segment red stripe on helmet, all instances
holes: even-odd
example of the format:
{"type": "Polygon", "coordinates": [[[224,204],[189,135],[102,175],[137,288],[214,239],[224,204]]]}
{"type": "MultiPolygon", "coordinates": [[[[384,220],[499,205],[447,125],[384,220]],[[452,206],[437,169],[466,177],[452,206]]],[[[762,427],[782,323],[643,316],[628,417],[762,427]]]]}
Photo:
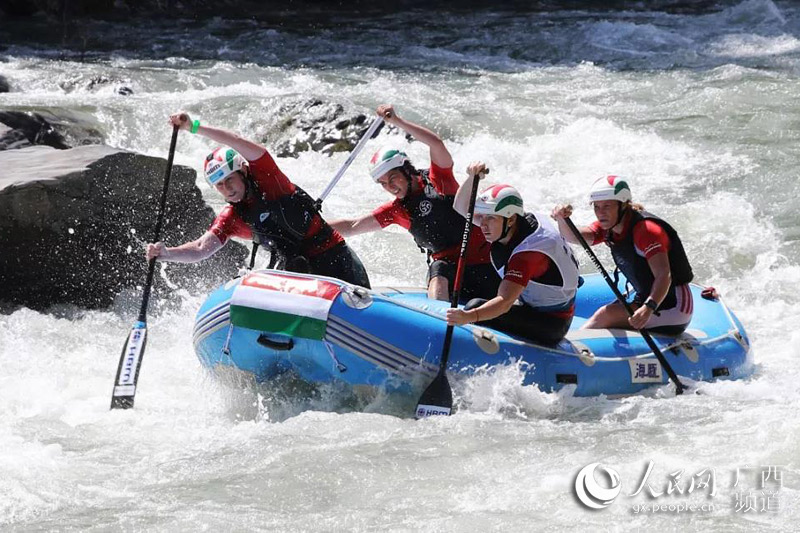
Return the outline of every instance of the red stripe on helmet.
{"type": "Polygon", "coordinates": [[[510,185],[502,184],[498,184],[500,185],[495,185],[489,188],[486,192],[490,192],[492,198],[496,198],[499,193],[504,189],[510,187],[510,185]]]}

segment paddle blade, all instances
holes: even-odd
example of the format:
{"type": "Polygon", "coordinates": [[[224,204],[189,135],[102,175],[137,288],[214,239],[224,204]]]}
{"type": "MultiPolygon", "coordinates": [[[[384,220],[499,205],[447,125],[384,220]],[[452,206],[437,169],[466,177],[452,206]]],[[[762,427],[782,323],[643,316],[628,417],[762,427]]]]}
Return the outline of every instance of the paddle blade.
{"type": "Polygon", "coordinates": [[[435,378],[425,390],[421,396],[416,409],[415,419],[419,419],[439,415],[449,416],[451,413],[453,402],[451,387],[444,371],[440,371],[435,378]]]}
{"type": "Polygon", "coordinates": [[[123,348],[117,373],[110,409],[128,409],[133,407],[135,394],[139,371],[146,346],[147,334],[146,324],[138,321],[131,331],[123,348]]]}

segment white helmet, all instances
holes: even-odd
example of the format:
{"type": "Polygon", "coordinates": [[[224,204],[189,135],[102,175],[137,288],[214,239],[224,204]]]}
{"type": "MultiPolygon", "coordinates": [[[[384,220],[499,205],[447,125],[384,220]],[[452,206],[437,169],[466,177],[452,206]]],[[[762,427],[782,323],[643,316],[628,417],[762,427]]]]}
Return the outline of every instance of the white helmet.
{"type": "Polygon", "coordinates": [[[221,147],[216,149],[207,156],[205,161],[204,168],[205,176],[209,184],[213,186],[233,173],[241,170],[248,165],[247,161],[235,150],[229,148],[227,149],[221,147]]]}
{"type": "Polygon", "coordinates": [[[499,184],[490,187],[481,192],[476,199],[474,213],[485,215],[496,215],[508,218],[515,214],[522,216],[524,215],[523,200],[518,191],[512,186],[505,184],[499,184]]]}
{"type": "Polygon", "coordinates": [[[381,176],[393,169],[402,167],[409,160],[406,153],[395,148],[382,148],[374,153],[370,161],[370,173],[373,180],[377,182],[381,176]]]}
{"type": "Polygon", "coordinates": [[[632,200],[631,190],[626,180],[619,176],[609,175],[598,179],[592,184],[590,191],[590,202],[609,200],[616,200],[624,203],[632,200]]]}

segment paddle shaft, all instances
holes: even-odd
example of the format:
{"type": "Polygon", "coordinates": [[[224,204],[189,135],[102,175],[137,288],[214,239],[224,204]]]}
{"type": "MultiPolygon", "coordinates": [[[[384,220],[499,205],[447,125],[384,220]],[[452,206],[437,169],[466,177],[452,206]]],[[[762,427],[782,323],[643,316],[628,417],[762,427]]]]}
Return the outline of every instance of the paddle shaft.
{"type": "MultiPolygon", "coordinates": [[[[123,347],[115,379],[115,386],[112,394],[111,409],[128,409],[133,407],[138,377],[146,345],[147,335],[146,317],[154,274],[156,258],[149,260],[147,275],[138,320],[132,329],[123,347]]],[[[153,242],[158,242],[164,220],[166,200],[179,130],[176,125],[173,130],[155,229],[153,238],[153,242]]]]}
{"type": "MultiPolygon", "coordinates": [[[[570,229],[584,249],[599,272],[600,272],[620,303],[624,306],[629,316],[633,316],[634,310],[621,293],[599,260],[581,234],[579,230],[574,224],[569,217],[565,217],[564,219],[570,229]]],[[[638,330],[665,370],[670,378],[674,383],[676,387],[676,394],[679,395],[683,393],[684,387],[668,362],[650,335],[645,329],[638,330]]]]}
{"type": "Polygon", "coordinates": [[[322,193],[316,203],[319,209],[322,203],[329,194],[370,139],[378,134],[384,123],[384,119],[379,117],[375,119],[365,133],[358,142],[334,177],[322,193]]]}
{"type": "MultiPolygon", "coordinates": [[[[472,224],[478,188],[480,180],[478,176],[474,176],[470,198],[466,222],[462,238],[461,248],[458,262],[453,292],[451,296],[450,308],[455,308],[458,306],[463,278],[463,273],[465,266],[469,239],[472,228],[472,224]]],[[[448,325],[446,331],[442,354],[439,367],[439,372],[444,373],[447,365],[454,329],[454,325],[448,325]]]]}
{"type": "MultiPolygon", "coordinates": [[[[369,140],[379,133],[384,124],[383,118],[377,118],[362,136],[343,164],[339,169],[315,203],[317,209],[321,210],[323,201],[327,197],[369,140]]],[[[249,267],[252,271],[254,267],[259,244],[254,241],[252,246],[249,267]]],[[[275,261],[271,259],[269,269],[275,265],[275,261]]],[[[274,259],[275,253],[274,248],[271,252],[274,259]]]]}
{"type": "MultiPolygon", "coordinates": [[[[152,241],[154,243],[159,241],[165,215],[165,209],[169,185],[179,130],[176,125],[173,130],[163,184],[156,224],[152,241]]],[[[139,314],[139,321],[146,324],[146,317],[154,274],[156,261],[156,257],[149,260],[148,271],[144,288],[142,302],[139,314]]]]}

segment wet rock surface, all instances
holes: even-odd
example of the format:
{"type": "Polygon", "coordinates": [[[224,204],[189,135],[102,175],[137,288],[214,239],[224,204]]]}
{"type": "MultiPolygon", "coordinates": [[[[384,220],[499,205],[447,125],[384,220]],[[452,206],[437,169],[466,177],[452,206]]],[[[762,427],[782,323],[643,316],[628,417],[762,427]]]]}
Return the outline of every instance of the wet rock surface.
{"type": "Polygon", "coordinates": [[[0,110],[0,150],[5,150],[35,145],[44,145],[59,149],[66,149],[77,146],[92,144],[104,144],[105,138],[94,118],[85,112],[63,109],[38,109],[29,111],[7,110],[0,110]]]}
{"type": "MultiPolygon", "coordinates": [[[[33,146],[0,152],[0,168],[6,169],[0,177],[0,280],[0,302],[43,310],[55,304],[72,304],[87,308],[104,308],[110,306],[121,291],[144,284],[147,267],[143,252],[145,243],[153,238],[166,165],[166,160],[95,145],[59,150],[45,146],[33,146]]],[[[195,171],[186,167],[174,166],[171,178],[161,239],[172,246],[196,238],[206,230],[214,215],[212,209],[205,204],[195,183],[195,171]]],[[[248,251],[239,244],[229,243],[224,249],[203,263],[187,265],[168,263],[169,289],[210,287],[233,276],[245,260],[248,251]]],[[[155,294],[167,284],[158,274],[154,286],[155,294]]]]}
{"type": "Polygon", "coordinates": [[[302,151],[318,151],[329,155],[338,152],[348,152],[352,150],[368,128],[373,118],[362,113],[348,112],[341,104],[323,101],[319,99],[311,99],[282,107],[280,113],[286,116],[278,125],[276,133],[282,140],[276,144],[276,154],[280,157],[297,157],[302,151]]]}

